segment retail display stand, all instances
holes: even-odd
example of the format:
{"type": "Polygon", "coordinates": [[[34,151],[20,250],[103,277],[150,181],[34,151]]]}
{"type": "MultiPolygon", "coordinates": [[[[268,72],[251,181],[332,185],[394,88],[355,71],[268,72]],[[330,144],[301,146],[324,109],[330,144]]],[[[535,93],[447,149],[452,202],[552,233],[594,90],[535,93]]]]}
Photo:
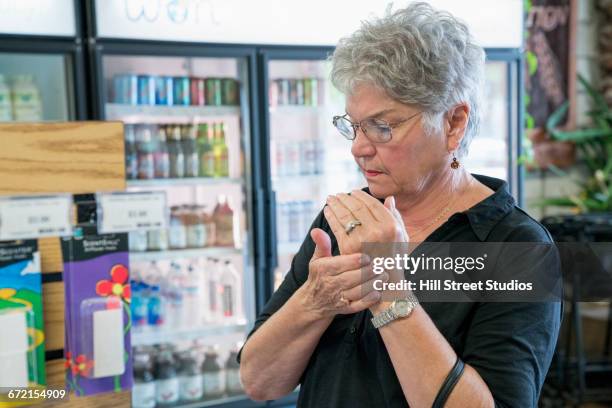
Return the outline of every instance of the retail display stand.
{"type": "MultiPolygon", "coordinates": [[[[126,190],[123,125],[118,122],[69,122],[71,123],[0,124],[0,196],[10,196],[61,193],[76,194],[126,190]]],[[[64,346],[64,285],[61,274],[63,266],[59,237],[38,239],[41,258],[41,268],[43,276],[43,306],[46,349],[46,365],[47,385],[51,388],[63,388],[65,383],[65,370],[62,350],[64,346]]],[[[87,407],[130,406],[130,393],[126,391],[119,393],[109,393],[86,397],[76,397],[71,395],[69,399],[54,403],[48,402],[44,406],[87,407]]]]}

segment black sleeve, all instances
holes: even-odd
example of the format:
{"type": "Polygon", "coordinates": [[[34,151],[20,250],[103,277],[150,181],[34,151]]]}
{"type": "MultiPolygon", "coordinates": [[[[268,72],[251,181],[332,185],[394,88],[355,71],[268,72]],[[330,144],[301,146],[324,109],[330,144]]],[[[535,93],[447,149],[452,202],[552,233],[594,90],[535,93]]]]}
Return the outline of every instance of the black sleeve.
{"type": "MultiPolygon", "coordinates": [[[[256,319],[253,328],[248,335],[246,340],[263,324],[278,310],[282,307],[285,303],[306,280],[309,272],[309,263],[314,252],[315,246],[314,242],[310,236],[310,231],[314,228],[320,228],[327,232],[332,239],[332,250],[337,247],[335,240],[325,219],[322,210],[314,220],[307,234],[298,251],[292,261],[291,266],[279,288],[274,292],[272,296],[256,319]]],[[[242,349],[241,349],[237,357],[239,363],[242,349]]]]}
{"type": "MultiPolygon", "coordinates": [[[[462,358],[475,369],[487,384],[494,398],[496,407],[537,407],[539,396],[555,350],[562,318],[562,301],[550,301],[548,302],[491,302],[479,303],[470,322],[462,358]]],[[[545,229],[530,221],[513,229],[505,242],[536,242],[542,244],[552,244],[550,237],[545,229]]],[[[531,259],[531,265],[536,268],[541,264],[531,259]]],[[[517,258],[513,257],[507,262],[517,262],[517,258]]]]}

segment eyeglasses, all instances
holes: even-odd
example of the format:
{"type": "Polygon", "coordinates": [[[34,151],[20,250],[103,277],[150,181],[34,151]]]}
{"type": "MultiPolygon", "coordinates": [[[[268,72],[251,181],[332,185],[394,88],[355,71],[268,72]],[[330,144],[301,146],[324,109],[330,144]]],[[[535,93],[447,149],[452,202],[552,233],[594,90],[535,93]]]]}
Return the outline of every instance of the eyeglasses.
{"type": "Polygon", "coordinates": [[[360,128],[369,140],[374,143],[385,143],[390,141],[392,137],[392,129],[393,129],[422,113],[423,112],[418,112],[413,115],[403,120],[393,123],[389,123],[383,120],[375,118],[371,118],[365,119],[357,123],[353,123],[347,118],[348,114],[333,117],[333,124],[342,136],[351,141],[355,139],[357,135],[357,129],[360,128]]]}

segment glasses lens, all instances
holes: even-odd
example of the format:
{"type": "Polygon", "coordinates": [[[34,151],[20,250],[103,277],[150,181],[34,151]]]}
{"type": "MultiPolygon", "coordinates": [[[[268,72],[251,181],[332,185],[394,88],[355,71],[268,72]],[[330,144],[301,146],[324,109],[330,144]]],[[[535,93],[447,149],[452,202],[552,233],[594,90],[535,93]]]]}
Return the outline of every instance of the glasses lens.
{"type": "Polygon", "coordinates": [[[351,123],[348,119],[341,117],[334,117],[334,125],[338,130],[342,136],[349,140],[353,140],[355,135],[354,130],[351,123]]]}
{"type": "Polygon", "coordinates": [[[374,142],[382,143],[387,142],[391,139],[391,129],[388,123],[384,121],[377,119],[368,119],[363,122],[363,126],[368,137],[368,138],[374,142]]]}

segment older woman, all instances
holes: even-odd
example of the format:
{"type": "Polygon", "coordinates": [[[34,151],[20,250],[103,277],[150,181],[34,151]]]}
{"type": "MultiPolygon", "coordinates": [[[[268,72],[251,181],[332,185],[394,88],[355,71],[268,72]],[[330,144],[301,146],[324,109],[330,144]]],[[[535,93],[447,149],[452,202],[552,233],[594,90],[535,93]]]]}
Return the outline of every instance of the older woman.
{"type": "MultiPolygon", "coordinates": [[[[300,386],[299,407],[443,407],[535,407],[553,353],[560,323],[560,303],[419,303],[412,293],[404,292],[400,299],[387,299],[371,287],[374,273],[366,273],[370,260],[360,252],[362,242],[507,242],[512,241],[551,242],[548,232],[514,204],[504,181],[468,173],[462,164],[471,140],[478,130],[484,63],[484,50],[475,44],[466,26],[447,13],[436,11],[426,4],[418,3],[362,25],[353,35],[340,41],[333,55],[332,82],[347,95],[346,112],[333,118],[340,134],[352,142],[351,151],[368,182],[368,189],[330,196],[292,263],[290,271],[257,320],[254,328],[241,353],[241,377],[247,393],[255,400],[277,399],[300,386]]],[[[383,273],[382,279],[394,279],[383,273]]]]}

